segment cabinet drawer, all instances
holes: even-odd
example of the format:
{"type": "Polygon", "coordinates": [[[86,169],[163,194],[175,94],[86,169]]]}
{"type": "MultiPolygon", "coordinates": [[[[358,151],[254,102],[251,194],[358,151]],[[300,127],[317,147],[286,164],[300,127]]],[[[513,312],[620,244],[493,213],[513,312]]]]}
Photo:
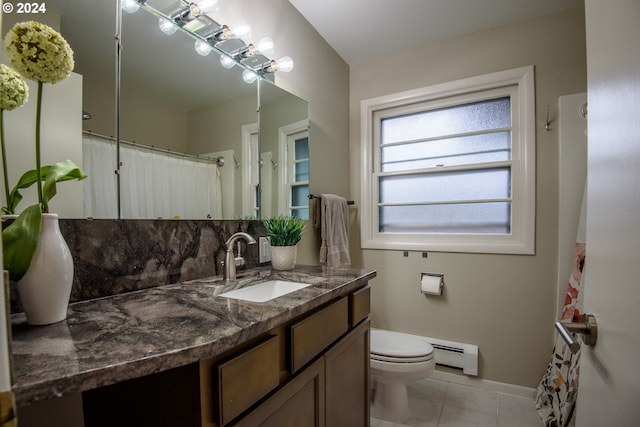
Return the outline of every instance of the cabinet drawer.
{"type": "Polygon", "coordinates": [[[324,363],[324,359],[318,359],[272,395],[263,403],[247,415],[238,421],[234,426],[239,427],[281,427],[285,426],[306,427],[325,427],[325,413],[324,363]]]}
{"type": "Polygon", "coordinates": [[[277,336],[273,336],[262,343],[219,365],[215,371],[217,377],[218,397],[218,420],[220,425],[225,425],[236,417],[272,390],[279,385],[279,345],[277,336]]]}
{"type": "Polygon", "coordinates": [[[349,318],[351,327],[353,327],[359,323],[370,314],[370,286],[369,285],[357,290],[349,295],[349,318]]]}
{"type": "Polygon", "coordinates": [[[348,297],[343,297],[338,301],[319,311],[290,326],[290,353],[291,373],[295,372],[303,366],[347,331],[349,327],[348,312],[348,297]]]}

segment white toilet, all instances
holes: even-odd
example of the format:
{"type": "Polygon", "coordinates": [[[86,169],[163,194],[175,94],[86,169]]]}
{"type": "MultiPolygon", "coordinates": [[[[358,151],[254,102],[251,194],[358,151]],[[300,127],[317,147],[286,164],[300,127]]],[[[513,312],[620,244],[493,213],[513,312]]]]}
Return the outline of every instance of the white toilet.
{"type": "Polygon", "coordinates": [[[394,422],[400,422],[406,420],[410,415],[407,392],[407,384],[426,378],[431,375],[435,367],[434,351],[432,345],[419,337],[402,333],[378,329],[371,329],[370,346],[371,408],[371,416],[378,419],[394,422]]]}

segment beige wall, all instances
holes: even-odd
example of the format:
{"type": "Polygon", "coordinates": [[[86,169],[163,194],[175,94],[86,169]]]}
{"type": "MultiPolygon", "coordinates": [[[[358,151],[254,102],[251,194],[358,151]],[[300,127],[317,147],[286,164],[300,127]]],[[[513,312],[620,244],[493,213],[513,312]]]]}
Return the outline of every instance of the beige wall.
{"type": "MultiPolygon", "coordinates": [[[[271,57],[278,58],[287,54],[295,60],[295,69],[290,73],[276,73],[276,85],[310,102],[310,167],[311,193],[329,192],[349,197],[349,67],[287,0],[258,1],[254,0],[226,0],[221,2],[221,22],[235,22],[241,17],[251,24],[254,37],[271,36],[276,44],[275,52],[271,57]]],[[[318,264],[319,231],[308,229],[299,247],[297,262],[307,264],[318,264]]]]}
{"type": "Polygon", "coordinates": [[[536,256],[525,256],[430,252],[427,260],[414,251],[405,259],[400,251],[359,250],[359,235],[352,233],[352,258],[358,264],[378,270],[378,276],[373,282],[372,305],[374,326],[448,340],[478,344],[480,353],[479,370],[481,378],[530,387],[536,386],[546,367],[552,348],[557,259],[558,185],[558,161],[557,126],[546,132],[543,125],[548,104],[553,118],[557,117],[557,96],[586,91],[586,68],[584,10],[577,9],[485,31],[416,50],[353,65],[350,77],[350,98],[351,194],[357,201],[360,189],[360,100],[444,82],[533,64],[535,68],[537,125],[536,256]],[[445,273],[445,291],[442,297],[426,297],[419,293],[417,284],[422,271],[435,271],[445,273]]]}

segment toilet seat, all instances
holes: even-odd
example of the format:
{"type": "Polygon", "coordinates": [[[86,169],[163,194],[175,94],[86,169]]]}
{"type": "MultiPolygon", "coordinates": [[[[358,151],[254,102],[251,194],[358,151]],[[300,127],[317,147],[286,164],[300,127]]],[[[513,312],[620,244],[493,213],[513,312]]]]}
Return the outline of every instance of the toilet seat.
{"type": "Polygon", "coordinates": [[[421,339],[407,334],[391,331],[372,329],[370,339],[370,353],[371,359],[385,362],[406,363],[415,363],[428,361],[433,359],[433,349],[432,345],[421,339]]]}

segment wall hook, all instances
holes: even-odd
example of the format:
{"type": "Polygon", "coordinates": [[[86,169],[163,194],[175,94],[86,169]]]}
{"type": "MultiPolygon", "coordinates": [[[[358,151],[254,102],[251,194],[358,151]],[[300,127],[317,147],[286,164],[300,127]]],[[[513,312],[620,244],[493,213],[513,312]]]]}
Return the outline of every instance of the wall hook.
{"type": "Polygon", "coordinates": [[[549,131],[550,130],[551,130],[550,124],[549,113],[550,107],[551,106],[547,105],[546,115],[546,119],[544,123],[545,130],[549,131]]]}

